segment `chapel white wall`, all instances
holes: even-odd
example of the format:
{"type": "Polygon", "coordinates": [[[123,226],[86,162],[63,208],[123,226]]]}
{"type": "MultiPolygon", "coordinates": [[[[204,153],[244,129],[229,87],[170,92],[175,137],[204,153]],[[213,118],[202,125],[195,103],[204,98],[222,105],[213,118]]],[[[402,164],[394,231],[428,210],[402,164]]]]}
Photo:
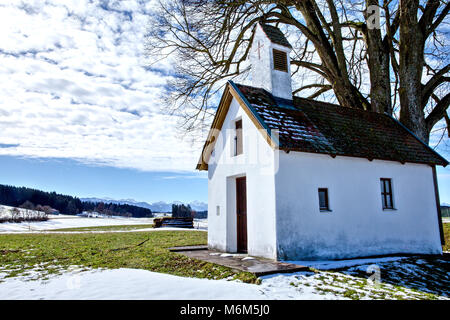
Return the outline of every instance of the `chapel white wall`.
{"type": "Polygon", "coordinates": [[[208,164],[208,247],[229,252],[236,252],[237,248],[236,215],[236,192],[235,177],[246,176],[247,204],[247,222],[248,254],[275,259],[276,255],[274,171],[276,165],[275,154],[270,146],[235,99],[233,99],[226,117],[212,156],[208,164]],[[233,157],[234,120],[242,118],[243,134],[243,154],[233,157]],[[216,214],[217,206],[220,206],[220,215],[216,214]]]}
{"type": "Polygon", "coordinates": [[[432,170],[431,166],[418,164],[402,164],[397,162],[344,157],[333,158],[327,155],[296,152],[279,152],[279,169],[275,176],[277,214],[276,219],[278,260],[338,259],[365,256],[404,253],[438,254],[442,252],[436,207],[432,170]],[[380,178],[392,178],[394,204],[396,210],[382,210],[380,178]],[[318,188],[328,188],[331,212],[319,212],[318,188]]]}

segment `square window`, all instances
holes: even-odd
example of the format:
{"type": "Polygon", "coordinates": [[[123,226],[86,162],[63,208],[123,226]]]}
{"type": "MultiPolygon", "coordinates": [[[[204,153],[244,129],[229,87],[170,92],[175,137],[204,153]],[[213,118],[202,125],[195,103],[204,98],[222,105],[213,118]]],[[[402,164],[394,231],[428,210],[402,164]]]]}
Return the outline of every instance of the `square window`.
{"type": "Polygon", "coordinates": [[[319,201],[319,207],[321,211],[327,211],[331,210],[329,208],[328,189],[326,188],[320,188],[318,189],[319,201]]]}

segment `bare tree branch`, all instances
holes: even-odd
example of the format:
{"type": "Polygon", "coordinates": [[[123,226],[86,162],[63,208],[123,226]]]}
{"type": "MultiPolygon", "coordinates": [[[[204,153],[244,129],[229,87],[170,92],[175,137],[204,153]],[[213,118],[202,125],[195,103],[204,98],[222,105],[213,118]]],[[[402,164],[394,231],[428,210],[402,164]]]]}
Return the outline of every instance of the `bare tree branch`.
{"type": "Polygon", "coordinates": [[[440,100],[430,114],[425,119],[427,127],[430,131],[437,122],[443,118],[447,114],[446,110],[447,110],[450,104],[450,93],[449,93],[443,97],[445,98],[440,99],[440,100]]]}
{"type": "Polygon", "coordinates": [[[293,47],[291,62],[294,94],[305,94],[312,90],[311,99],[320,98],[339,102],[342,106],[391,113],[399,109],[400,121],[427,142],[434,123],[445,117],[445,103],[448,90],[448,59],[449,45],[445,34],[450,6],[448,0],[362,0],[358,1],[306,0],[298,1],[286,0],[272,1],[262,0],[238,1],[228,0],[159,0],[158,11],[152,15],[146,47],[151,67],[156,68],[166,59],[170,59],[173,71],[164,98],[167,112],[180,116],[182,128],[188,131],[208,128],[216,107],[218,93],[229,78],[245,82],[249,71],[248,58],[252,41],[254,25],[259,22],[275,25],[287,34],[293,47]],[[383,30],[368,28],[367,6],[381,5],[380,19],[383,30]],[[431,77],[424,85],[422,76],[425,70],[431,77]]]}

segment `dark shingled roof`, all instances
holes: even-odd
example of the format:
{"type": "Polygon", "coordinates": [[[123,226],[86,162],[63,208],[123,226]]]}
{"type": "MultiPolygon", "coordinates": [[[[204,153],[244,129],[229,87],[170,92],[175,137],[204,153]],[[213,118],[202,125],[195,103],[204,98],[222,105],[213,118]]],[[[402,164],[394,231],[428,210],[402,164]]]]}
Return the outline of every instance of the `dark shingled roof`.
{"type": "Polygon", "coordinates": [[[356,157],[397,161],[441,165],[445,166],[449,163],[437,153],[422,142],[406,128],[392,117],[377,113],[355,109],[309,99],[294,97],[293,101],[275,97],[266,90],[243,85],[235,84],[250,105],[253,112],[268,131],[278,130],[279,147],[283,150],[287,150],[356,157]]]}
{"type": "Polygon", "coordinates": [[[292,47],[286,38],[281,30],[276,27],[269,25],[261,23],[260,24],[264,32],[267,36],[273,43],[281,45],[287,47],[292,48],[292,47]]]}

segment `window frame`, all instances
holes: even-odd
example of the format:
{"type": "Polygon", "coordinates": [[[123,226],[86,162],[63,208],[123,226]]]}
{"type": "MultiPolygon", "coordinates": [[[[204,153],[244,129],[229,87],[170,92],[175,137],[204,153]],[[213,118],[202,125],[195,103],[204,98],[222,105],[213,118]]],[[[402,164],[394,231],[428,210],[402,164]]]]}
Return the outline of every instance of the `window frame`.
{"type": "Polygon", "coordinates": [[[395,210],[394,201],[393,195],[392,180],[391,178],[380,178],[381,195],[382,199],[382,209],[385,210],[395,210]],[[388,192],[386,189],[386,182],[388,187],[388,192]],[[388,196],[390,200],[388,204],[388,196]]]}
{"type": "Polygon", "coordinates": [[[243,127],[242,117],[234,121],[234,136],[233,143],[234,141],[233,150],[233,156],[237,156],[243,154],[243,133],[242,135],[243,127]],[[238,123],[240,123],[240,128],[238,128],[238,123]]]}
{"type": "Polygon", "coordinates": [[[329,199],[329,195],[328,188],[318,188],[319,206],[319,210],[322,212],[329,212],[331,211],[330,206],[329,199]],[[322,207],[321,204],[321,200],[320,196],[321,192],[324,192],[325,196],[325,203],[326,207],[322,207]]]}

